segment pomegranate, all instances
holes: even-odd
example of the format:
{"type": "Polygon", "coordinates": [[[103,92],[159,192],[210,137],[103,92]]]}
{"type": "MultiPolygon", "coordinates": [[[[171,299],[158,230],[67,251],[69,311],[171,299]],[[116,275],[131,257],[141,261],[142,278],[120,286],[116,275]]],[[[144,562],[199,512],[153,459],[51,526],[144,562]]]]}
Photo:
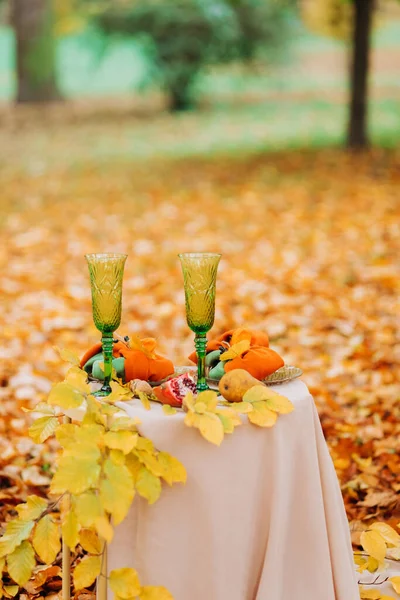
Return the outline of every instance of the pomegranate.
{"type": "Polygon", "coordinates": [[[169,380],[160,386],[154,388],[153,391],[162,404],[167,404],[171,406],[181,408],[182,406],[182,401],[188,392],[196,393],[196,383],[193,377],[189,373],[185,373],[169,380]]]}

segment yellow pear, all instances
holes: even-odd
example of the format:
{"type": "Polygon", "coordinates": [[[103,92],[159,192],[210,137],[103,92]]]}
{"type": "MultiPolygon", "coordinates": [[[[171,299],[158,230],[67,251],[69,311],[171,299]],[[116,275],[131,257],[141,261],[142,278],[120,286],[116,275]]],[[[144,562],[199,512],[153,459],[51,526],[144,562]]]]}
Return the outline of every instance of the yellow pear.
{"type": "Polygon", "coordinates": [[[244,369],[233,369],[225,374],[221,379],[219,383],[219,392],[228,402],[241,402],[247,390],[257,385],[263,385],[263,383],[255,378],[244,369]]]}

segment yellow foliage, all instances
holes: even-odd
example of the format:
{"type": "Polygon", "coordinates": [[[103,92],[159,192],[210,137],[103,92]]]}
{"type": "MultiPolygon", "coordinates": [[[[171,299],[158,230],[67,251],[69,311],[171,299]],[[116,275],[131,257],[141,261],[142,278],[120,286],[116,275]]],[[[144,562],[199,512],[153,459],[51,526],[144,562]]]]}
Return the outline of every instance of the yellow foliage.
{"type": "Polygon", "coordinates": [[[228,350],[220,355],[220,360],[223,361],[231,360],[241,356],[250,348],[250,339],[244,339],[239,341],[231,346],[228,350]]]}
{"type": "Polygon", "coordinates": [[[95,521],[99,517],[103,514],[101,503],[99,498],[92,490],[75,497],[75,508],[79,524],[84,527],[90,527],[95,521]]]}
{"type": "Polygon", "coordinates": [[[174,483],[185,483],[187,478],[187,474],[185,469],[178,459],[174,457],[166,452],[160,452],[157,457],[162,470],[161,476],[170,486],[174,483]]]}
{"type": "Polygon", "coordinates": [[[85,528],[80,531],[79,536],[79,542],[82,547],[86,551],[91,554],[100,554],[101,550],[101,543],[97,533],[92,529],[85,528]]]}
{"type": "Polygon", "coordinates": [[[14,520],[8,522],[6,526],[5,531],[0,541],[0,557],[8,555],[14,551],[16,547],[20,545],[25,540],[29,538],[35,523],[33,520],[14,520]]]}
{"type": "Polygon", "coordinates": [[[117,465],[108,459],[105,464],[104,471],[105,477],[100,484],[100,501],[103,508],[112,515],[114,523],[116,526],[123,521],[128,511],[134,497],[134,487],[132,478],[128,468],[124,465],[117,465]]]}
{"type": "Polygon", "coordinates": [[[61,548],[59,527],[52,519],[49,515],[45,515],[36,525],[33,535],[32,543],[36,552],[44,564],[52,564],[61,548]]]}
{"type": "Polygon", "coordinates": [[[108,448],[117,450],[121,450],[124,454],[128,454],[136,446],[138,438],[138,434],[127,431],[110,431],[105,434],[104,439],[105,444],[108,448]]]}
{"type": "Polygon", "coordinates": [[[100,537],[109,543],[111,542],[114,534],[113,529],[107,517],[103,516],[95,518],[94,525],[96,530],[100,537]]]}
{"type": "Polygon", "coordinates": [[[374,522],[369,528],[370,530],[377,531],[382,537],[387,544],[395,547],[400,545],[400,535],[391,527],[387,524],[383,522],[374,522]]]}
{"type": "Polygon", "coordinates": [[[383,563],[386,553],[386,545],[384,540],[382,536],[378,531],[368,530],[361,533],[360,540],[361,544],[363,548],[369,555],[377,560],[380,564],[383,563]]]}
{"type": "Polygon", "coordinates": [[[66,382],[62,382],[55,384],[50,392],[48,399],[48,403],[51,405],[58,406],[66,410],[70,409],[77,408],[83,403],[84,397],[79,390],[75,389],[70,383],[66,382]]]}
{"type": "Polygon", "coordinates": [[[137,480],[135,486],[137,491],[140,495],[148,500],[149,504],[155,503],[158,499],[161,493],[161,483],[160,478],[151,473],[146,467],[142,466],[138,473],[137,480]]]}
{"type": "Polygon", "coordinates": [[[64,518],[62,524],[62,533],[63,539],[69,548],[73,551],[79,542],[79,527],[78,518],[75,511],[71,508],[70,508],[64,518]]]}
{"type": "Polygon", "coordinates": [[[59,424],[59,422],[57,418],[53,416],[44,416],[36,419],[29,429],[29,434],[33,441],[38,444],[42,443],[52,435],[56,429],[59,424]]]}
{"type": "Polygon", "coordinates": [[[170,593],[165,587],[159,586],[145,586],[141,588],[139,599],[142,600],[174,600],[173,596],[170,593]]]}
{"type": "Polygon", "coordinates": [[[52,481],[50,489],[53,494],[62,494],[65,492],[69,492],[73,494],[79,494],[97,485],[100,473],[100,465],[94,460],[85,458],[81,459],[75,454],[70,456],[64,456],[59,459],[57,470],[52,481]]]}
{"type": "Polygon", "coordinates": [[[349,40],[352,34],[353,12],[352,2],[345,2],[342,0],[305,0],[302,4],[302,16],[305,23],[311,30],[317,33],[342,40],[349,40]]]}
{"type": "Polygon", "coordinates": [[[164,414],[166,414],[168,417],[177,413],[177,410],[173,407],[167,404],[162,405],[162,407],[164,414]]]}
{"type": "Polygon", "coordinates": [[[26,503],[18,505],[16,508],[20,520],[26,520],[24,521],[34,520],[38,518],[48,506],[48,502],[43,498],[39,497],[35,495],[30,495],[27,499],[26,503]]]}
{"type": "Polygon", "coordinates": [[[397,594],[400,594],[400,576],[396,576],[394,577],[388,578],[397,594]]]}
{"type": "Polygon", "coordinates": [[[7,557],[7,565],[9,574],[13,580],[21,586],[25,585],[29,579],[36,564],[33,548],[29,542],[25,540],[7,557]]]}
{"type": "Polygon", "coordinates": [[[267,407],[265,402],[260,401],[258,402],[253,402],[253,411],[248,414],[248,418],[250,422],[258,426],[263,427],[271,427],[275,425],[278,416],[277,413],[271,410],[267,407]]]}
{"type": "MultiPolygon", "coordinates": [[[[58,348],[60,347],[54,346],[54,350],[58,353],[60,357],[64,362],[68,362],[73,365],[77,367],[79,367],[80,363],[80,359],[76,353],[67,349],[62,349],[58,348]]],[[[65,0],[59,0],[59,1],[64,3],[65,0]]]]}
{"type": "Polygon", "coordinates": [[[74,569],[73,578],[74,586],[76,590],[80,590],[89,586],[95,581],[97,577],[100,573],[101,567],[101,557],[93,556],[85,556],[82,560],[74,569]]]}
{"type": "Polygon", "coordinates": [[[128,600],[129,599],[137,597],[141,591],[140,581],[137,573],[133,568],[121,568],[119,569],[115,569],[110,572],[109,579],[109,583],[112,590],[117,597],[128,600]]]}

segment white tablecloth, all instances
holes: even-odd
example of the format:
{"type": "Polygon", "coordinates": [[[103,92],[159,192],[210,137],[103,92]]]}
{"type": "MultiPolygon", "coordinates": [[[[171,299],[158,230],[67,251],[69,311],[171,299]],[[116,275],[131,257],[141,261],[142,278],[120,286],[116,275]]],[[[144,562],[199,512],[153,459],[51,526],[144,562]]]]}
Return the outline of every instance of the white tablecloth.
{"type": "Polygon", "coordinates": [[[136,567],[144,585],[165,585],[177,600],[360,600],[354,571],[348,525],[337,479],[322,432],[314,402],[304,383],[297,380],[274,388],[294,403],[295,411],[289,415],[281,415],[273,429],[261,429],[247,422],[226,437],[220,447],[212,445],[202,438],[197,430],[184,425],[182,412],[167,417],[157,404],[147,411],[136,401],[123,405],[129,415],[141,417],[141,433],[152,439],[158,449],[166,451],[180,459],[187,469],[188,479],[186,485],[176,484],[171,488],[165,486],[158,502],[150,507],[142,498],[136,498],[128,518],[118,527],[109,551],[109,568],[136,567]]]}

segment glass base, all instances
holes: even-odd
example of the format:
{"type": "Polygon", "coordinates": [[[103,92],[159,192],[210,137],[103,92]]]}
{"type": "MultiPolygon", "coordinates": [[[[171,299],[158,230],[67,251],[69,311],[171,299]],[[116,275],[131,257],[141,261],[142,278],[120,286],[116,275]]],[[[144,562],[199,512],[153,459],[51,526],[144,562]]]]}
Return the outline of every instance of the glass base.
{"type": "Polygon", "coordinates": [[[112,390],[110,386],[106,386],[108,387],[102,387],[101,389],[96,391],[92,393],[93,396],[98,397],[104,397],[109,396],[112,392],[112,390]]]}
{"type": "Polygon", "coordinates": [[[196,388],[198,392],[205,391],[210,389],[207,383],[200,383],[196,385],[196,388]]]}

